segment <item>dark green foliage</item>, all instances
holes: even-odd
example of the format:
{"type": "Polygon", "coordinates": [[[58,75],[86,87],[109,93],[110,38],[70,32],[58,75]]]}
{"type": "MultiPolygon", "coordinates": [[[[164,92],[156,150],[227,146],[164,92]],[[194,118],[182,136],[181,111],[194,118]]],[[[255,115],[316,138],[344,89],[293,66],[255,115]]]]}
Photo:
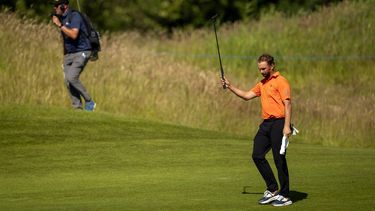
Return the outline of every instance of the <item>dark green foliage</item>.
{"type": "MultiPolygon", "coordinates": [[[[134,29],[143,31],[156,30],[166,30],[170,32],[175,28],[190,27],[197,28],[206,26],[210,17],[218,13],[220,22],[234,22],[239,20],[259,18],[260,14],[265,13],[269,10],[275,10],[280,11],[288,15],[292,15],[302,11],[312,11],[321,6],[342,1],[340,0],[299,0],[295,1],[289,0],[238,0],[234,1],[230,0],[219,0],[215,1],[207,0],[193,0],[189,1],[177,0],[157,0],[153,1],[135,0],[129,0],[125,1],[117,0],[99,0],[95,1],[79,0],[70,0],[72,7],[77,9],[81,8],[83,12],[87,13],[96,24],[98,28],[112,31],[130,30],[134,29]]],[[[47,21],[49,12],[52,8],[49,2],[45,0],[0,0],[0,7],[4,8],[8,8],[12,11],[16,11],[20,14],[29,17],[37,16],[41,19],[47,21]]]]}

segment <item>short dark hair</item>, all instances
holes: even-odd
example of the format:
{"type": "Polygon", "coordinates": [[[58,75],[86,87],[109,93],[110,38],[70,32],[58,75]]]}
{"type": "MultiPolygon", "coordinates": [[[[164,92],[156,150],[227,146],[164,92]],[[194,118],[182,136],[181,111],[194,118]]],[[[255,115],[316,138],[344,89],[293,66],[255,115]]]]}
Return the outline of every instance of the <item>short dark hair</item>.
{"type": "Polygon", "coordinates": [[[271,55],[267,54],[263,54],[258,58],[257,62],[258,60],[258,63],[265,61],[270,65],[275,65],[275,63],[274,59],[271,55]]]}
{"type": "Polygon", "coordinates": [[[64,4],[68,5],[69,4],[69,0],[53,0],[50,2],[54,5],[59,5],[64,4]]]}

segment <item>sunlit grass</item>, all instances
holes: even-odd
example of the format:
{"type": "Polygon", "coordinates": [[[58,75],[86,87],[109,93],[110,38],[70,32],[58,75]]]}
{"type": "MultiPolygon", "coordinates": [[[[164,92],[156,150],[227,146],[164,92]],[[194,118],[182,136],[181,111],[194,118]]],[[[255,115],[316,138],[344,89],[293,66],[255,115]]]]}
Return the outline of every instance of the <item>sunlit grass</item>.
{"type": "MultiPolygon", "coordinates": [[[[101,112],[91,113],[50,106],[21,106],[0,106],[0,210],[234,210],[275,210],[271,205],[258,205],[257,201],[262,195],[265,185],[251,158],[252,142],[242,137],[237,137],[229,134],[191,128],[107,114],[101,112]],[[242,194],[243,186],[249,186],[245,189],[248,194],[242,194]]],[[[297,210],[370,210],[375,206],[371,193],[374,186],[373,176],[375,172],[374,164],[375,150],[316,146],[292,142],[288,148],[288,164],[290,175],[290,195],[294,204],[288,209],[297,210]],[[336,198],[331,198],[334,191],[336,198]]],[[[272,152],[266,157],[272,162],[272,152]]]]}

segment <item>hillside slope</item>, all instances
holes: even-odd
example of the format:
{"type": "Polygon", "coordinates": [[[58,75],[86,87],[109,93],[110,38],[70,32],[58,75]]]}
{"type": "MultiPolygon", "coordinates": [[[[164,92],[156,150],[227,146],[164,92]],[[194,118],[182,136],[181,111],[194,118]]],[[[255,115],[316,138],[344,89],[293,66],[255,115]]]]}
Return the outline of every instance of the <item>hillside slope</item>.
{"type": "MultiPolygon", "coordinates": [[[[193,210],[263,210],[272,207],[260,206],[256,203],[264,191],[264,184],[254,165],[250,163],[251,141],[243,138],[215,132],[139,120],[102,113],[88,113],[57,108],[21,106],[23,107],[0,107],[0,210],[193,210]],[[245,185],[248,194],[241,194],[245,185]]],[[[372,178],[375,173],[374,163],[375,155],[374,150],[362,149],[344,149],[298,144],[293,140],[289,147],[288,156],[291,181],[291,196],[294,202],[293,208],[299,210],[371,210],[375,204],[370,194],[375,184],[372,178]]]]}

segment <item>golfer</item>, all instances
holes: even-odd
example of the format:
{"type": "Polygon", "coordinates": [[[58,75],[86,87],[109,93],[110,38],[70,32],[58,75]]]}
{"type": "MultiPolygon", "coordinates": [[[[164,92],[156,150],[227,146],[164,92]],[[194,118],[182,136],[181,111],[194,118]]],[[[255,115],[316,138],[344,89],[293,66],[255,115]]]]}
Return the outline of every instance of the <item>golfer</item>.
{"type": "Polygon", "coordinates": [[[248,100],[260,97],[261,102],[263,122],[260,124],[258,132],[255,136],[254,141],[252,157],[255,164],[265,182],[267,187],[263,197],[259,200],[259,204],[267,204],[272,202],[272,206],[284,206],[293,204],[289,197],[289,176],[286,158],[286,154],[280,154],[280,150],[282,143],[282,139],[283,135],[290,136],[292,132],[291,127],[291,115],[292,111],[291,100],[291,90],[288,82],[275,68],[274,58],[270,55],[264,54],[258,58],[258,68],[264,79],[257,83],[253,88],[248,91],[241,90],[232,85],[226,78],[222,79],[222,84],[239,97],[248,100]],[[280,185],[280,189],[268,161],[265,159],[266,153],[272,150],[274,160],[278,173],[278,177],[280,185]]]}
{"type": "Polygon", "coordinates": [[[77,12],[70,9],[68,0],[53,0],[54,8],[54,13],[52,16],[52,21],[60,30],[63,38],[64,56],[64,62],[63,62],[65,82],[70,95],[73,108],[78,109],[82,109],[82,101],[81,96],[85,102],[85,110],[89,111],[93,111],[96,105],[87,91],[79,79],[79,77],[87,63],[91,54],[91,45],[89,40],[82,31],[87,30],[80,14],[77,12]]]}

